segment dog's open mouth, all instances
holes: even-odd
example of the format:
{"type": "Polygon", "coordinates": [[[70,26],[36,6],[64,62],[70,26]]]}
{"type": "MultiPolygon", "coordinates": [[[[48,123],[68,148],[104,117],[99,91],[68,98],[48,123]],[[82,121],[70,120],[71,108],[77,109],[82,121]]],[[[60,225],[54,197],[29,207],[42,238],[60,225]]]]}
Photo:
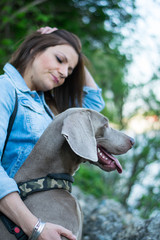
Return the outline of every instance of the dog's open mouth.
{"type": "Polygon", "coordinates": [[[97,148],[98,157],[98,161],[104,170],[108,171],[112,171],[116,169],[119,172],[117,173],[122,173],[122,167],[120,163],[117,158],[116,158],[106,151],[102,146],[98,145],[97,148]]]}

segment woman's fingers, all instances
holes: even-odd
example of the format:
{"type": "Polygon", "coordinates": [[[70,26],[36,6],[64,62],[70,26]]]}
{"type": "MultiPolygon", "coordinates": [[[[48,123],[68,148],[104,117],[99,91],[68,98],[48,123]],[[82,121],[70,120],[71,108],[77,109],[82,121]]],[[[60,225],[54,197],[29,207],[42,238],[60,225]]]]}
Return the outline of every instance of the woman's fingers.
{"type": "Polygon", "coordinates": [[[55,28],[57,27],[52,28],[48,26],[44,27],[42,27],[36,31],[39,32],[42,34],[49,34],[59,29],[55,28]]]}
{"type": "Polygon", "coordinates": [[[76,240],[76,236],[74,236],[72,232],[69,230],[61,226],[58,226],[58,233],[61,235],[66,237],[71,240],[76,240]]]}

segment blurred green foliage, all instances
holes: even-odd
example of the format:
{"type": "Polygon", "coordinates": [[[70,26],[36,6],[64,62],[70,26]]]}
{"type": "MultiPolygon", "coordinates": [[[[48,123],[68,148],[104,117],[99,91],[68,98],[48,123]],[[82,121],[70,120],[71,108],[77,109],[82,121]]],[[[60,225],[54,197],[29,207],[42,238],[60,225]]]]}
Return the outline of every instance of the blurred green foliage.
{"type": "Polygon", "coordinates": [[[96,168],[93,167],[95,166],[89,166],[85,164],[85,166],[83,165],[81,165],[81,167],[78,173],[75,177],[75,183],[79,183],[78,184],[85,193],[89,193],[93,195],[97,198],[101,198],[103,196],[107,195],[108,191],[107,190],[102,183],[104,182],[104,178],[100,171],[96,168]],[[87,182],[86,180],[87,178],[87,182]]]}
{"type": "Polygon", "coordinates": [[[101,169],[100,169],[93,165],[89,163],[84,163],[86,164],[81,164],[81,166],[80,168],[74,177],[75,181],[75,183],[73,184],[80,186],[80,187],[84,193],[86,193],[94,195],[97,199],[101,199],[105,197],[110,198],[114,198],[114,199],[119,201],[118,194],[115,194],[114,187],[112,186],[115,186],[116,182],[119,177],[117,173],[117,172],[112,173],[106,172],[102,172],[101,169]]]}

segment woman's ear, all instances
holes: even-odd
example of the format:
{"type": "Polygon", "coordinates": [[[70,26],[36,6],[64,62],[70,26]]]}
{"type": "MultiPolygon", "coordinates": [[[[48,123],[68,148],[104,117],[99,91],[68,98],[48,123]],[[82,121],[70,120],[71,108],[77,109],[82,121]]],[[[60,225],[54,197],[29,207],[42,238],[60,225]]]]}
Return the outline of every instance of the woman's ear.
{"type": "Polygon", "coordinates": [[[73,113],[66,117],[63,122],[63,125],[61,133],[66,139],[71,148],[75,153],[76,154],[83,158],[91,161],[96,162],[98,161],[97,152],[97,145],[95,137],[95,135],[91,120],[89,111],[85,110],[87,111],[81,110],[83,111],[78,111],[75,113],[73,113]]]}

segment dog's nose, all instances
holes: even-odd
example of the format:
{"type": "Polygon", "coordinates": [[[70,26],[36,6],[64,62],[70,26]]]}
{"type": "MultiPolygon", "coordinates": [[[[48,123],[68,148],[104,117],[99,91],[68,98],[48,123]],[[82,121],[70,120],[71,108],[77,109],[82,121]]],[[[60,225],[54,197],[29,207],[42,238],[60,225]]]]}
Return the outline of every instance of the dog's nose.
{"type": "Polygon", "coordinates": [[[130,137],[130,142],[132,145],[133,146],[135,142],[133,138],[130,137]]]}

